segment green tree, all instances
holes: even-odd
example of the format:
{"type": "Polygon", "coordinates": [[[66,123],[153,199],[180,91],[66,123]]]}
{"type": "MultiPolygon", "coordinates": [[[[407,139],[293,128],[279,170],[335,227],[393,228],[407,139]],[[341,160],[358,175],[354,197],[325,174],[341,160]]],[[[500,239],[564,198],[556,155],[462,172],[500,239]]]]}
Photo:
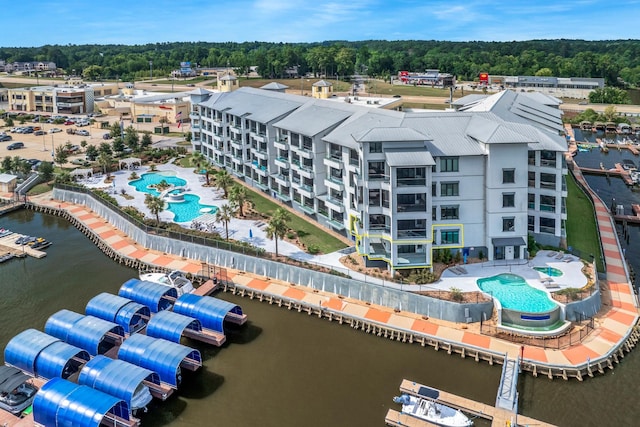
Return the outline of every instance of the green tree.
{"type": "Polygon", "coordinates": [[[110,177],[111,166],[113,161],[113,159],[111,155],[105,152],[101,152],[99,155],[97,160],[103,171],[103,173],[107,175],[107,177],[110,177]]]}
{"type": "Polygon", "coordinates": [[[12,167],[13,163],[12,164],[12,159],[10,156],[6,156],[2,159],[1,166],[3,171],[8,173],[12,171],[12,167]]]}
{"type": "Polygon", "coordinates": [[[144,200],[145,205],[149,210],[156,218],[156,222],[159,226],[160,222],[159,215],[165,208],[165,202],[160,197],[147,193],[145,196],[145,202],[144,200]]]}
{"type": "Polygon", "coordinates": [[[101,143],[98,149],[99,154],[100,153],[104,153],[110,155],[112,155],[113,154],[112,145],[106,142],[102,142],[104,143],[101,143]]]}
{"type": "Polygon", "coordinates": [[[103,73],[103,70],[101,66],[97,65],[91,65],[89,66],[84,68],[82,72],[82,75],[85,80],[91,81],[95,81],[99,80],[103,73]]]}
{"type": "Polygon", "coordinates": [[[99,156],[99,152],[95,145],[88,145],[85,150],[86,158],[91,161],[95,161],[98,156],[99,156]]]}
{"type": "Polygon", "coordinates": [[[614,105],[610,105],[604,108],[603,116],[606,121],[613,122],[615,121],[618,115],[618,113],[614,105]]]}
{"type": "Polygon", "coordinates": [[[223,223],[225,227],[226,239],[228,242],[229,238],[229,231],[228,226],[233,216],[233,207],[228,204],[224,204],[217,210],[215,218],[216,222],[223,223]]]}
{"type": "Polygon", "coordinates": [[[121,137],[117,137],[113,139],[112,144],[113,152],[117,153],[121,153],[124,151],[125,145],[124,141],[121,137]]]}
{"type": "Polygon", "coordinates": [[[245,203],[249,200],[247,192],[245,186],[238,184],[236,184],[231,187],[229,194],[229,201],[232,206],[238,211],[240,217],[244,217],[243,207],[245,203]]]}
{"type": "Polygon", "coordinates": [[[55,155],[54,156],[54,162],[60,165],[62,165],[67,162],[68,156],[68,150],[65,146],[61,145],[57,147],[56,147],[54,151],[55,155]]]}
{"type": "Polygon", "coordinates": [[[139,142],[139,137],[138,133],[133,126],[130,126],[125,129],[125,133],[124,142],[131,150],[136,151],[138,150],[139,142]]]}
{"type": "Polygon", "coordinates": [[[545,68],[540,68],[535,74],[535,76],[553,76],[554,74],[552,70],[550,68],[544,67],[545,68]]]}
{"type": "Polygon", "coordinates": [[[214,178],[215,184],[218,188],[223,190],[224,194],[224,198],[227,199],[228,197],[228,191],[230,187],[234,182],[233,178],[226,169],[221,169],[216,172],[214,178]]]}
{"type": "Polygon", "coordinates": [[[54,182],[57,183],[67,184],[72,182],[72,180],[71,176],[69,172],[65,170],[55,175],[54,182]]]}
{"type": "Polygon", "coordinates": [[[49,182],[52,178],[53,177],[54,169],[52,162],[42,161],[38,168],[38,171],[45,182],[49,182]]]}
{"type": "Polygon", "coordinates": [[[115,138],[121,136],[121,129],[120,124],[119,122],[114,122],[111,126],[110,128],[110,132],[109,133],[112,138],[115,138]]]}
{"type": "Polygon", "coordinates": [[[613,87],[607,86],[605,87],[596,89],[589,94],[589,100],[591,103],[612,104],[627,104],[630,102],[629,97],[626,91],[613,87]]]}
{"type": "Polygon", "coordinates": [[[152,145],[152,141],[151,134],[149,131],[144,131],[140,143],[140,149],[143,150],[152,145]]]}
{"type": "Polygon", "coordinates": [[[14,126],[14,122],[12,118],[7,115],[4,120],[5,124],[6,127],[10,127],[14,126]]]}
{"type": "Polygon", "coordinates": [[[286,234],[288,230],[288,226],[287,224],[290,220],[290,213],[283,208],[278,208],[269,221],[265,231],[268,239],[275,240],[275,253],[278,257],[278,239],[282,239],[286,234]]]}

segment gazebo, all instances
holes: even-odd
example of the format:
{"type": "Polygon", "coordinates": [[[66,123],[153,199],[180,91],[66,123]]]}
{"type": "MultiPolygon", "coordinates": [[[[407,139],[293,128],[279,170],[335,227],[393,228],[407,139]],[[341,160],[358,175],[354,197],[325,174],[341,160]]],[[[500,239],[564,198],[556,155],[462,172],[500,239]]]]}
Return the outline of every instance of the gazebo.
{"type": "Polygon", "coordinates": [[[130,158],[121,159],[119,162],[119,168],[123,170],[123,167],[129,170],[131,169],[135,169],[142,164],[142,160],[140,158],[128,157],[130,158]]]}
{"type": "Polygon", "coordinates": [[[70,174],[72,178],[81,177],[81,179],[85,180],[92,176],[93,176],[93,169],[89,168],[83,169],[85,168],[78,168],[71,171],[70,174]]]}

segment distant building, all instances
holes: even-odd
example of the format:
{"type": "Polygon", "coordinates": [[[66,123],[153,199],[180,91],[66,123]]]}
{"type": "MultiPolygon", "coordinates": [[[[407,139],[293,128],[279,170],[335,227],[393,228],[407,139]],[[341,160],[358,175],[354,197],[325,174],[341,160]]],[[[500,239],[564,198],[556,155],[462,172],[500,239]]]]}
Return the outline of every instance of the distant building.
{"type": "Polygon", "coordinates": [[[27,73],[35,71],[44,72],[50,71],[51,72],[55,72],[57,68],[56,63],[52,62],[40,61],[32,61],[28,62],[18,62],[8,63],[4,64],[4,71],[9,73],[14,72],[27,72],[27,73]]]}
{"type": "Polygon", "coordinates": [[[44,112],[58,114],[79,114],[92,113],[94,110],[94,104],[95,98],[117,93],[118,89],[116,84],[107,84],[75,85],[47,86],[37,86],[31,87],[10,89],[8,92],[9,109],[14,111],[35,112],[44,112]]]}
{"type": "Polygon", "coordinates": [[[603,78],[571,77],[535,76],[513,76],[491,75],[484,73],[480,73],[479,81],[480,85],[500,87],[523,91],[536,91],[546,93],[555,93],[562,97],[583,98],[587,98],[589,93],[596,89],[605,87],[605,82],[603,78]]]}

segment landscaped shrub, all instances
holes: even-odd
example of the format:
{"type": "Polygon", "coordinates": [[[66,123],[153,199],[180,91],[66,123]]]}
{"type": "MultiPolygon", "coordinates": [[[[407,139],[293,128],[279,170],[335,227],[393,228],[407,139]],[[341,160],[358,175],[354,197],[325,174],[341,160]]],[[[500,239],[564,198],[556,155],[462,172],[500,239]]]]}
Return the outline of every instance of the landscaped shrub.
{"type": "Polygon", "coordinates": [[[462,291],[461,290],[461,289],[455,287],[451,287],[449,291],[450,291],[451,296],[452,300],[457,302],[461,302],[464,300],[464,296],[462,291]]]}

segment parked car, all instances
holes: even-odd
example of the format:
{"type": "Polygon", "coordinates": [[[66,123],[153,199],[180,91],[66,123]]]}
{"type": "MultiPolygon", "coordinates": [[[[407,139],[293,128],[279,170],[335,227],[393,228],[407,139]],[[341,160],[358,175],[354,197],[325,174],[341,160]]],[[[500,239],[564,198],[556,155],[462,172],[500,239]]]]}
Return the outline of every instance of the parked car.
{"type": "Polygon", "coordinates": [[[11,150],[24,148],[24,143],[22,142],[16,142],[9,144],[7,147],[8,150],[11,150]]]}
{"type": "Polygon", "coordinates": [[[90,136],[90,132],[86,130],[78,130],[74,133],[77,135],[84,136],[90,136]]]}
{"type": "Polygon", "coordinates": [[[55,133],[62,132],[62,129],[54,127],[54,128],[49,129],[49,133],[55,133]]]}
{"type": "Polygon", "coordinates": [[[34,132],[35,137],[36,136],[45,135],[45,131],[42,130],[38,130],[34,132]]]}
{"type": "Polygon", "coordinates": [[[0,142],[11,141],[12,139],[13,138],[9,135],[5,135],[7,134],[0,136],[0,142]]]}
{"type": "Polygon", "coordinates": [[[104,140],[107,140],[112,138],[110,134],[111,133],[104,133],[106,134],[102,134],[104,135],[102,136],[104,140]]]}
{"type": "Polygon", "coordinates": [[[74,125],[75,123],[75,122],[70,120],[66,120],[64,123],[64,125],[74,125]]]}
{"type": "Polygon", "coordinates": [[[71,159],[71,163],[75,165],[86,166],[87,166],[91,163],[86,160],[81,158],[77,158],[72,160],[71,159]]]}

